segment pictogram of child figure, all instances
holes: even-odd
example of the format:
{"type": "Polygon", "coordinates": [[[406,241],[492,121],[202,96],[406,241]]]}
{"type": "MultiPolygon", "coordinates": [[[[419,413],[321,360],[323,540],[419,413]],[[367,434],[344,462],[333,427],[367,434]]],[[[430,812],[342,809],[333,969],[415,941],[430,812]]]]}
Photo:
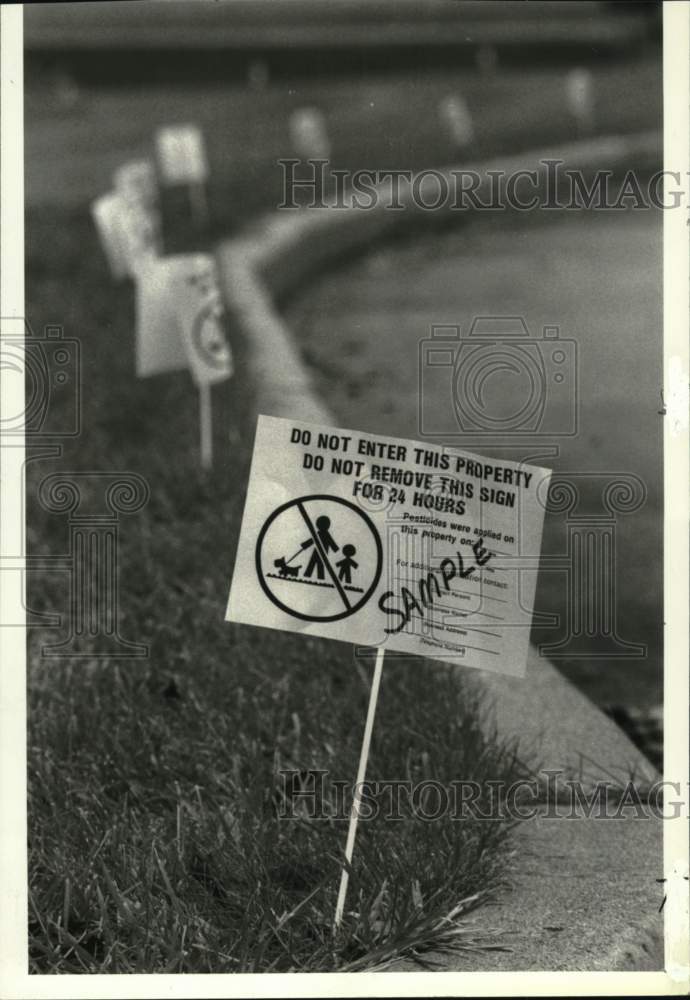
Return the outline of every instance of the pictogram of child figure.
{"type": "Polygon", "coordinates": [[[340,560],[335,564],[339,571],[338,575],[339,581],[348,584],[352,584],[351,576],[352,570],[358,568],[358,563],[352,558],[356,552],[356,548],[350,544],[343,545],[342,551],[344,558],[340,560]]]}

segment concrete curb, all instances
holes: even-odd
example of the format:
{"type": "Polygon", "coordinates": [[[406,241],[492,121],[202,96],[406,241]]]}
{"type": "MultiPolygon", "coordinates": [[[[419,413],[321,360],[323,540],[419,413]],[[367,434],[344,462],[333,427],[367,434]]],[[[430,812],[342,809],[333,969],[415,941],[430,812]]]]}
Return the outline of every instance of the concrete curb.
{"type": "MultiPolygon", "coordinates": [[[[512,876],[515,891],[490,909],[490,916],[479,910],[476,925],[508,935],[513,953],[487,952],[469,960],[463,955],[461,968],[489,971],[527,969],[656,970],[663,968],[663,923],[658,911],[661,893],[655,881],[662,869],[662,825],[659,819],[603,823],[592,818],[552,824],[543,819],[524,823],[519,832],[512,876]]],[[[239,336],[254,390],[253,405],[257,412],[337,425],[338,421],[317,397],[292,336],[273,301],[315,273],[320,267],[422,217],[422,222],[436,224],[449,214],[415,210],[409,189],[400,198],[407,211],[401,212],[378,208],[367,212],[331,207],[279,213],[260,221],[240,237],[220,244],[217,251],[223,291],[235,333],[239,336]]],[[[485,695],[489,707],[485,721],[488,732],[513,744],[519,736],[521,754],[545,769],[563,771],[562,779],[577,778],[591,791],[601,782],[622,786],[632,780],[642,799],[658,776],[654,768],[618,728],[531,646],[526,680],[468,670],[465,676],[485,695]]],[[[659,161],[659,134],[647,133],[570,145],[461,168],[485,174],[490,170],[536,169],[540,160],[559,159],[570,169],[614,169],[659,161]]],[[[449,176],[453,167],[438,172],[449,176]]]]}

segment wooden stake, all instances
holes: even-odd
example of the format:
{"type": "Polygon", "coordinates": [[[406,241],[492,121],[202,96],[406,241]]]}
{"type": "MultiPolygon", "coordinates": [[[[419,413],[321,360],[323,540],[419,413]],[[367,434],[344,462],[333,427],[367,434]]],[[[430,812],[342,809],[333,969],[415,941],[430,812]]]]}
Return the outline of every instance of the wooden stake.
{"type": "Polygon", "coordinates": [[[200,426],[200,458],[202,470],[208,471],[212,468],[213,460],[212,421],[211,396],[211,387],[209,383],[201,383],[199,387],[199,400],[200,408],[199,412],[200,426]]]}
{"type": "MultiPolygon", "coordinates": [[[[384,658],[384,648],[379,648],[377,652],[361,751],[355,789],[350,816],[345,852],[345,857],[348,864],[352,861],[359,817],[359,791],[365,777],[381,678],[384,658]]],[[[347,867],[343,867],[335,913],[334,924],[335,930],[339,927],[343,915],[349,879],[349,873],[347,867]]]]}

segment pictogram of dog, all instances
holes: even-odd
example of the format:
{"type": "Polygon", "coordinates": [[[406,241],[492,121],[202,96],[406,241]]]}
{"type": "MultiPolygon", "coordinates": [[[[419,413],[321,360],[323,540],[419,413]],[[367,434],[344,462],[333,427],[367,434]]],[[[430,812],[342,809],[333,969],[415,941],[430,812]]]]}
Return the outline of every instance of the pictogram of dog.
{"type": "Polygon", "coordinates": [[[279,570],[279,575],[283,578],[297,578],[301,566],[290,567],[285,561],[284,556],[274,560],[274,566],[279,570]]]}

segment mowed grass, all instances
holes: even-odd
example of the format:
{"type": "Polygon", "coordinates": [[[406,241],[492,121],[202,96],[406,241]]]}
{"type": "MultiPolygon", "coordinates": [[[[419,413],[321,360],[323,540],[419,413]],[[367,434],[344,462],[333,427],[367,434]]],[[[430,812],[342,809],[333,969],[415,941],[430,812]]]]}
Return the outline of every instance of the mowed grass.
{"type": "MultiPolygon", "coordinates": [[[[448,816],[430,822],[406,811],[403,820],[370,819],[361,821],[344,921],[336,934],[332,925],[346,833],[346,819],[310,818],[288,772],[325,771],[326,800],[306,776],[303,792],[315,788],[318,812],[344,814],[329,784],[353,782],[368,691],[368,670],[355,664],[348,650],[292,637],[281,645],[279,661],[267,642],[226,629],[226,636],[197,654],[192,640],[175,633],[189,662],[167,672],[153,664],[127,668],[111,664],[66,668],[43,691],[38,683],[32,692],[30,884],[31,968],[41,972],[200,972],[353,970],[382,965],[401,955],[422,956],[428,949],[499,947],[504,942],[475,936],[465,916],[497,890],[506,861],[507,823],[448,816]]],[[[409,664],[389,669],[383,685],[369,772],[371,780],[439,781],[446,787],[469,773],[483,781],[516,771],[509,753],[486,741],[456,677],[449,670],[409,664]]],[[[419,806],[432,816],[439,805],[434,790],[419,806]]],[[[391,795],[378,797],[384,811],[391,795]]]]}
{"type": "MultiPolygon", "coordinates": [[[[88,200],[108,187],[113,167],[150,149],[151,129],[159,123],[196,117],[205,128],[212,169],[212,227],[220,233],[276,203],[280,192],[275,157],[286,153],[285,116],[292,105],[308,102],[339,109],[333,128],[339,166],[419,167],[456,158],[433,119],[434,100],[454,81],[432,76],[425,80],[389,81],[300,88],[293,94],[195,91],[85,94],[73,109],[57,108],[39,94],[27,93],[27,237],[28,319],[38,334],[45,324],[59,324],[81,344],[81,433],[55,458],[35,458],[27,467],[28,542],[31,555],[62,554],[68,549],[67,517],[46,512],[37,499],[41,479],[55,471],[133,472],[146,478],[152,496],[141,512],[121,517],[118,561],[120,583],[119,628],[123,638],[149,646],[146,660],[45,659],[40,649],[65,637],[70,608],[69,577],[61,570],[32,573],[28,600],[32,611],[62,613],[63,629],[32,629],[29,638],[29,766],[30,966],[33,972],[135,972],[331,970],[386,966],[395,956],[418,956],[445,947],[496,947],[504,942],[475,939],[468,913],[500,889],[510,855],[509,824],[443,817],[431,823],[409,814],[400,822],[362,822],[342,930],[334,936],[332,923],[346,833],[346,820],[281,819],[282,770],[328,771],[328,782],[354,780],[368,694],[370,667],[349,646],[223,623],[252,443],[251,384],[246,373],[214,391],[216,467],[209,478],[198,473],[196,397],[187,372],[137,382],[133,371],[134,311],[131,285],[112,285],[89,219],[88,200]]],[[[413,661],[387,665],[368,773],[369,780],[510,780],[523,770],[514,747],[501,746],[477,722],[482,711],[457,671],[413,661]]],[[[478,153],[525,148],[533,141],[568,137],[556,74],[533,74],[517,92],[515,77],[467,81],[468,99],[487,110],[478,120],[478,153]],[[553,82],[553,100],[544,101],[544,82],[553,82]]],[[[655,123],[657,70],[649,66],[642,98],[624,85],[633,73],[602,73],[626,130],[655,123]]],[[[69,409],[69,386],[53,391],[46,431],[69,409]]],[[[193,240],[178,217],[172,227],[180,248],[193,240]]]]}

